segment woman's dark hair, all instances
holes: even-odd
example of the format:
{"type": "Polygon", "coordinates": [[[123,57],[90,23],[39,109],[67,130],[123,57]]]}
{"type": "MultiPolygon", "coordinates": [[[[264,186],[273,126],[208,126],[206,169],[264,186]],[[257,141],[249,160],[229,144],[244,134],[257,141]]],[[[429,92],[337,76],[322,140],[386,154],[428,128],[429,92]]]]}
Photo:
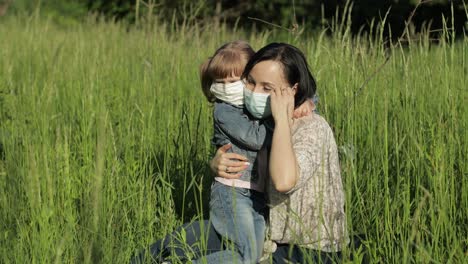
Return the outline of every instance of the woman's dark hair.
{"type": "Polygon", "coordinates": [[[316,82],[310,71],[304,54],[297,48],[289,44],[283,43],[271,43],[260,49],[251,59],[250,59],[245,68],[242,77],[244,79],[248,76],[253,67],[257,64],[263,61],[278,61],[282,66],[284,75],[289,84],[293,85],[298,82],[298,87],[295,96],[295,105],[296,107],[302,104],[309,98],[313,98],[316,91],[316,82]]]}

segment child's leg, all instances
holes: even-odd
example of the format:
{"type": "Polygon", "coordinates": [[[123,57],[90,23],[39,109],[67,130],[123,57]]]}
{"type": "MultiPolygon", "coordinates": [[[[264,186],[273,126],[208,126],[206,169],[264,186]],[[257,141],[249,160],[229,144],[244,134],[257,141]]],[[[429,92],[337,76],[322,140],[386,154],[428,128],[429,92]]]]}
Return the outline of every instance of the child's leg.
{"type": "Polygon", "coordinates": [[[263,193],[259,193],[254,191],[253,190],[251,198],[253,203],[253,214],[255,230],[257,247],[257,254],[258,258],[257,261],[262,257],[265,238],[266,226],[265,216],[267,215],[267,209],[266,200],[263,193]]]}
{"type": "MultiPolygon", "coordinates": [[[[214,183],[212,187],[210,206],[210,217],[214,227],[219,234],[234,244],[233,250],[224,252],[231,258],[231,263],[255,263],[260,258],[257,240],[257,236],[254,217],[256,214],[253,208],[253,202],[250,196],[251,190],[240,188],[235,188],[218,183],[214,183]]],[[[212,256],[207,256],[208,263],[215,263],[210,261],[212,256]]]]}

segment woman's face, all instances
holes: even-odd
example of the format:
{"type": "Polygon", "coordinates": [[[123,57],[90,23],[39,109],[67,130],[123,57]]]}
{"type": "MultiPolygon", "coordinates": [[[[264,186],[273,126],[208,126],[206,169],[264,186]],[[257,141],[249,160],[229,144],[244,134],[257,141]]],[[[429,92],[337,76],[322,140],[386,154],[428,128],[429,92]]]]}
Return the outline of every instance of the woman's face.
{"type": "MultiPolygon", "coordinates": [[[[260,62],[254,66],[245,80],[246,87],[253,92],[258,93],[269,93],[273,90],[282,88],[291,87],[291,85],[286,81],[281,64],[276,61],[269,60],[260,62]]],[[[295,93],[297,87],[293,87],[293,92],[295,93]]]]}

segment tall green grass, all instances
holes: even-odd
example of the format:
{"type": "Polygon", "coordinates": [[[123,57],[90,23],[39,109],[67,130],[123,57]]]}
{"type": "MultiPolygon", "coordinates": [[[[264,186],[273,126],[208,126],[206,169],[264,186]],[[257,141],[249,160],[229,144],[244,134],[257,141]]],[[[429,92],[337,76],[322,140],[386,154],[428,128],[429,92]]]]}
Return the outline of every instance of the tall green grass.
{"type": "MultiPolygon", "coordinates": [[[[12,17],[0,20],[0,169],[0,263],[126,263],[131,255],[190,219],[207,217],[207,196],[212,179],[207,164],[214,150],[210,144],[212,129],[211,109],[199,88],[198,65],[223,43],[235,39],[246,39],[257,49],[272,41],[288,41],[305,51],[317,82],[320,97],[319,110],[332,126],[340,149],[342,172],[346,193],[350,232],[365,235],[365,250],[373,262],[400,263],[463,263],[468,256],[468,38],[462,35],[456,42],[447,28],[437,44],[431,43],[426,35],[404,44],[383,45],[384,40],[376,34],[351,37],[345,26],[337,24],[334,29],[303,36],[282,34],[275,31],[253,32],[186,24],[181,26],[160,24],[141,29],[128,28],[117,23],[91,22],[64,28],[43,19],[12,17]]],[[[363,253],[354,252],[356,263],[363,253]]]]}

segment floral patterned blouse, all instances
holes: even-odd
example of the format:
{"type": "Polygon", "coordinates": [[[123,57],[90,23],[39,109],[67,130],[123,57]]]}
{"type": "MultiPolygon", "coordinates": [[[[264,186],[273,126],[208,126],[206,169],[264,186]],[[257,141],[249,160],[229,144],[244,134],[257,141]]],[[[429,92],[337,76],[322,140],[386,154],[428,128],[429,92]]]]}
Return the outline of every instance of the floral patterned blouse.
{"type": "Polygon", "coordinates": [[[267,186],[270,210],[269,239],[277,243],[293,244],[327,252],[339,251],[349,242],[346,215],[344,211],[345,199],[341,176],[337,147],[331,128],[324,118],[316,114],[294,120],[292,128],[292,134],[293,146],[300,169],[300,175],[295,187],[287,193],[279,193],[270,181],[267,186]]]}

